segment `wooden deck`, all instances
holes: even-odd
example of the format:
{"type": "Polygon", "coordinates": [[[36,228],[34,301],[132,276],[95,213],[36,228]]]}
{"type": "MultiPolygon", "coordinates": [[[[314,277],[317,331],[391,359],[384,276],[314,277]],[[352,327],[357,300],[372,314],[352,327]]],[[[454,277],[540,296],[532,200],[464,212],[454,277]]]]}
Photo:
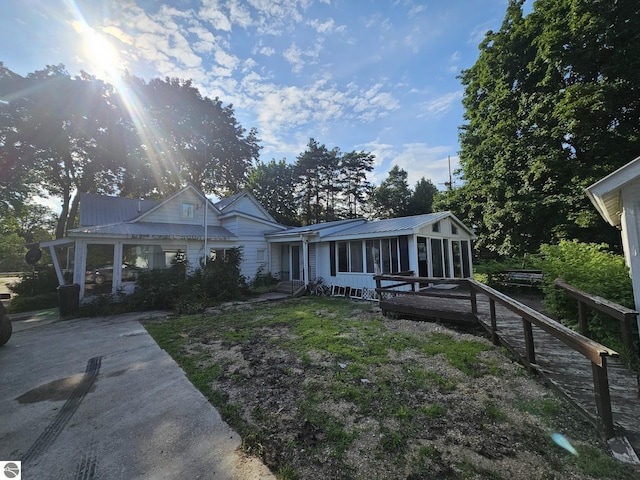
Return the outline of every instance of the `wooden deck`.
{"type": "MultiPolygon", "coordinates": [[[[588,359],[541,329],[533,325],[533,332],[535,351],[535,361],[532,365],[541,377],[560,392],[586,416],[597,427],[598,419],[593,382],[592,364],[588,359]]],[[[476,321],[490,333],[491,329],[490,302],[486,296],[477,294],[477,315],[471,314],[471,304],[470,299],[421,296],[398,296],[381,300],[382,311],[393,312],[420,318],[467,323],[476,321]]],[[[607,368],[614,422],[617,428],[622,428],[636,452],[640,454],[640,394],[637,374],[628,370],[614,359],[608,359],[607,368]]],[[[522,320],[514,312],[496,303],[496,312],[498,332],[498,340],[515,355],[522,359],[526,358],[524,329],[522,320]]]]}

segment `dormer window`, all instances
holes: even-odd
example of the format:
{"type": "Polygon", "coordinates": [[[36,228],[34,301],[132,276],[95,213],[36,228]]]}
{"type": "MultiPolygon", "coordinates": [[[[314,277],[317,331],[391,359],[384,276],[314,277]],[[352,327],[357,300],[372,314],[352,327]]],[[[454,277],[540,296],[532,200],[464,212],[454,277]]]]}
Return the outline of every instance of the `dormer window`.
{"type": "Polygon", "coordinates": [[[192,203],[183,203],[182,206],[182,210],[181,215],[182,219],[194,219],[195,209],[195,205],[192,203]]]}

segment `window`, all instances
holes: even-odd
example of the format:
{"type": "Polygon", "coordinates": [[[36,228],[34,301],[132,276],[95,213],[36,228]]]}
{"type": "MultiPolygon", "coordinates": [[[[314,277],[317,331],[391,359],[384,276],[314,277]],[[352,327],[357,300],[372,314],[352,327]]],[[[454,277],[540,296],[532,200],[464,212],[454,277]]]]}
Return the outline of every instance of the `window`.
{"type": "Polygon", "coordinates": [[[363,272],[363,260],[362,241],[357,241],[355,242],[350,242],[350,272],[363,272]]]}
{"type": "Polygon", "coordinates": [[[452,222],[451,227],[451,232],[453,235],[457,235],[458,233],[458,227],[454,224],[452,222]]]}
{"type": "Polygon", "coordinates": [[[257,252],[257,262],[265,262],[266,252],[266,250],[264,249],[258,249],[257,252]]]}
{"type": "Polygon", "coordinates": [[[363,245],[362,241],[354,241],[350,242],[337,242],[338,266],[338,272],[354,272],[356,273],[363,272],[363,245]]]}
{"type": "Polygon", "coordinates": [[[440,222],[438,221],[432,225],[432,231],[435,232],[440,232],[440,222]]]}
{"type": "Polygon", "coordinates": [[[184,219],[192,219],[194,218],[195,210],[195,205],[191,203],[183,203],[182,205],[181,218],[184,219]]]}
{"type": "Polygon", "coordinates": [[[398,242],[398,238],[388,238],[384,239],[367,240],[365,252],[366,254],[366,263],[367,273],[391,273],[400,271],[398,242]]]}

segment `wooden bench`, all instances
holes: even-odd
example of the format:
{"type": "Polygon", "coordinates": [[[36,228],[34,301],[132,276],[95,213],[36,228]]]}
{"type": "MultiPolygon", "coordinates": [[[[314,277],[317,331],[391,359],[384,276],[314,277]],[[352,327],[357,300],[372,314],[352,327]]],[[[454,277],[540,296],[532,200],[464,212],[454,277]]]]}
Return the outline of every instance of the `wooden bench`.
{"type": "Polygon", "coordinates": [[[497,273],[495,276],[497,283],[506,286],[529,287],[540,287],[544,279],[544,274],[539,270],[506,270],[497,273]]]}

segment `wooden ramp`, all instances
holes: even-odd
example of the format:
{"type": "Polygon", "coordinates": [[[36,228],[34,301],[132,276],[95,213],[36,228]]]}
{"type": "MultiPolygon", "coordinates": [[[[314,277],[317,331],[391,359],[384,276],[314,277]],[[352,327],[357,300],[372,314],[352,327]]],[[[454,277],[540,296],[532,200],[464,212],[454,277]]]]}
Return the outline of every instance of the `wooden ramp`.
{"type": "MultiPolygon", "coordinates": [[[[541,329],[533,325],[533,336],[535,347],[535,362],[530,365],[544,378],[580,410],[597,427],[599,420],[595,399],[594,382],[591,361],[541,329]]],[[[417,318],[432,319],[462,323],[477,322],[491,333],[490,298],[478,293],[476,300],[477,314],[473,315],[470,300],[457,295],[447,298],[445,293],[437,297],[423,296],[397,296],[382,299],[380,303],[383,312],[393,312],[417,318]]],[[[616,427],[623,429],[629,441],[637,453],[640,453],[640,399],[637,373],[628,370],[615,359],[609,359],[607,368],[613,417],[616,427]]],[[[522,318],[502,305],[495,304],[498,340],[515,355],[522,359],[526,358],[525,336],[522,318]]]]}

